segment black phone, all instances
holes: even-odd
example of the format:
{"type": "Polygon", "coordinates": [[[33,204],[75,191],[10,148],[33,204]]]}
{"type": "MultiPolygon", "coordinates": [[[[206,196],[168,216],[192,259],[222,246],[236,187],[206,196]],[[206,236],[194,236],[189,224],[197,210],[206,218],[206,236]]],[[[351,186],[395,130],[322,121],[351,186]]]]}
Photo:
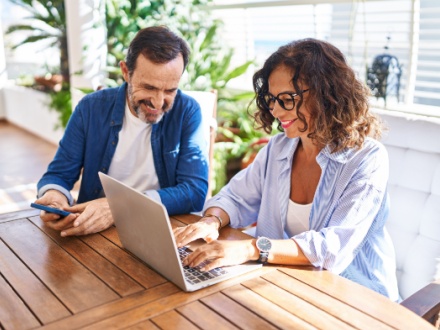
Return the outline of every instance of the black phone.
{"type": "Polygon", "coordinates": [[[65,217],[71,214],[70,212],[66,211],[56,208],[50,207],[48,206],[35,203],[31,203],[30,206],[37,209],[43,210],[50,213],[54,213],[62,216],[65,217]]]}

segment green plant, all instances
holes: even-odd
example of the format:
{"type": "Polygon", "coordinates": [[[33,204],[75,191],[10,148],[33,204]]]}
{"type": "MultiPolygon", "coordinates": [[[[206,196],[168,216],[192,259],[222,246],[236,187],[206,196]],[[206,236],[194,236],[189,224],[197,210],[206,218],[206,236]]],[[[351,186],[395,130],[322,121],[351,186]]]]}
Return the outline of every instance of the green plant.
{"type": "MultiPolygon", "coordinates": [[[[246,109],[253,98],[253,92],[233,90],[227,86],[231,80],[242,75],[253,65],[255,61],[249,61],[237,66],[232,66],[233,49],[227,46],[221,36],[222,22],[212,18],[209,12],[208,4],[213,1],[198,1],[199,6],[186,6],[182,8],[177,7],[179,13],[185,12],[168,25],[179,31],[184,39],[188,42],[192,52],[187,68],[181,83],[181,88],[187,90],[200,90],[205,91],[216,90],[218,95],[218,103],[217,110],[219,126],[218,131],[219,136],[227,137],[225,141],[220,141],[215,144],[214,159],[214,171],[213,194],[221,189],[233,173],[227,173],[232,163],[251,157],[250,149],[257,150],[257,144],[251,145],[266,134],[253,129],[252,120],[247,113],[246,109]]],[[[180,6],[183,6],[185,1],[181,1],[180,6]]]]}
{"type": "Polygon", "coordinates": [[[70,84],[69,55],[67,41],[67,30],[64,0],[53,0],[49,1],[39,0],[8,0],[11,2],[25,9],[30,15],[26,18],[30,24],[17,24],[9,26],[6,32],[8,34],[13,34],[19,31],[24,31],[28,32],[28,36],[23,40],[13,45],[13,49],[29,43],[40,43],[46,46],[48,42],[50,47],[57,47],[60,52],[59,70],[61,77],[61,81],[51,81],[58,76],[53,74],[57,71],[49,72],[43,77],[34,77],[32,87],[41,91],[48,92],[50,95],[49,107],[59,113],[59,122],[58,126],[65,127],[72,112],[70,84]],[[53,87],[60,86],[60,89],[53,87]]]}
{"type": "Polygon", "coordinates": [[[228,136],[228,141],[216,143],[215,150],[215,190],[220,188],[227,182],[226,163],[234,159],[249,158],[253,150],[258,148],[257,143],[253,146],[264,134],[252,128],[251,120],[246,112],[247,107],[253,96],[253,92],[232,90],[227,86],[231,80],[244,74],[255,62],[249,61],[235,67],[232,66],[233,50],[225,44],[221,37],[222,22],[213,18],[209,11],[209,5],[213,0],[188,0],[172,1],[168,0],[148,1],[126,1],[106,0],[106,16],[108,31],[108,65],[109,79],[105,85],[112,86],[119,85],[122,80],[118,63],[125,58],[126,49],[130,41],[138,30],[146,26],[162,24],[168,26],[174,31],[178,33],[187,41],[191,51],[190,60],[181,81],[180,88],[186,90],[199,90],[203,91],[216,90],[218,95],[219,135],[228,136]],[[228,129],[232,124],[238,129],[237,136],[228,129]]]}
{"type": "Polygon", "coordinates": [[[30,15],[26,18],[30,24],[15,24],[8,27],[5,34],[13,34],[19,31],[28,33],[28,36],[23,40],[14,44],[12,47],[14,49],[25,44],[34,43],[40,43],[46,46],[48,42],[50,47],[58,47],[60,51],[60,67],[59,69],[65,83],[70,86],[69,58],[67,40],[67,32],[64,0],[53,0],[49,1],[41,0],[8,0],[12,3],[24,8],[30,15]]]}
{"type": "Polygon", "coordinates": [[[230,47],[226,46],[220,35],[220,31],[222,26],[222,21],[211,19],[209,13],[202,9],[198,10],[199,19],[195,23],[189,19],[195,16],[194,9],[189,9],[190,11],[180,19],[181,26],[179,30],[184,38],[189,43],[192,53],[188,66],[181,85],[183,89],[192,90],[217,90],[219,99],[230,99],[232,95],[227,86],[229,81],[245,73],[255,61],[248,61],[236,67],[231,67],[231,62],[233,55],[233,51],[230,47]]]}
{"type": "Polygon", "coordinates": [[[165,9],[166,0],[147,1],[131,0],[105,0],[105,9],[107,33],[107,68],[108,78],[106,82],[106,86],[118,86],[122,81],[122,76],[119,66],[119,62],[125,59],[127,48],[131,41],[139,30],[148,26],[157,24],[157,22],[162,20],[167,14],[165,9]]]}
{"type": "Polygon", "coordinates": [[[243,93],[238,92],[227,101],[229,102],[224,102],[218,113],[218,124],[217,141],[215,144],[215,151],[214,155],[215,161],[214,165],[216,173],[215,181],[212,194],[216,194],[236,173],[250,164],[257,153],[268,142],[270,137],[278,132],[275,126],[275,123],[271,134],[267,134],[263,130],[257,129],[257,125],[251,115],[255,110],[253,103],[253,92],[243,93]]]}
{"type": "MultiPolygon", "coordinates": [[[[188,42],[192,53],[180,87],[187,90],[199,90],[206,91],[216,89],[218,96],[219,133],[227,139],[216,144],[215,167],[221,167],[224,171],[216,171],[216,186],[219,190],[227,180],[223,164],[234,159],[248,158],[257,147],[256,141],[265,137],[263,133],[255,130],[246,109],[253,96],[253,92],[232,90],[227,86],[231,80],[244,74],[255,62],[249,61],[232,68],[233,49],[225,45],[221,37],[222,22],[211,17],[209,7],[213,0],[158,0],[154,1],[140,0],[105,0],[108,50],[107,65],[108,78],[105,84],[109,86],[117,86],[123,81],[118,63],[125,58],[127,48],[134,35],[141,29],[148,26],[162,24],[179,33],[188,42]]],[[[65,126],[71,114],[71,97],[69,87],[68,59],[64,0],[42,1],[35,1],[39,9],[34,9],[32,0],[9,0],[27,9],[31,14],[30,19],[43,22],[52,33],[44,33],[39,29],[34,29],[31,25],[10,27],[9,33],[19,30],[27,30],[33,32],[31,36],[15,46],[46,39],[53,39],[52,45],[58,45],[61,54],[60,65],[64,80],[62,91],[57,93],[52,92],[50,106],[58,112],[61,126],[65,126]]]]}
{"type": "Polygon", "coordinates": [[[64,88],[59,91],[53,91],[49,93],[50,99],[49,107],[54,110],[58,113],[59,123],[55,128],[64,127],[66,126],[69,119],[72,113],[72,109],[71,96],[70,90],[64,88]]]}

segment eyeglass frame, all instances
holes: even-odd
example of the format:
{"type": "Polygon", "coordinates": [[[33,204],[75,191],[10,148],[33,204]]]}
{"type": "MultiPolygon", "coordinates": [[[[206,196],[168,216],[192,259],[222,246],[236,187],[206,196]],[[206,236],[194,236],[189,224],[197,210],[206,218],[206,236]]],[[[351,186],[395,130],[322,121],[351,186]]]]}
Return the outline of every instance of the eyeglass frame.
{"type": "Polygon", "coordinates": [[[266,106],[269,111],[273,111],[275,105],[275,101],[277,101],[280,106],[286,111],[292,111],[295,107],[295,97],[303,94],[308,91],[309,91],[310,88],[303,90],[300,93],[282,92],[275,96],[268,92],[263,94],[258,95],[261,99],[264,106],[266,106]],[[292,99],[293,103],[291,109],[287,109],[285,106],[284,101],[279,98],[280,95],[289,95],[292,99]],[[273,101],[274,103],[272,108],[269,107],[264,99],[265,94],[266,95],[270,95],[271,96],[270,101],[273,101]]]}

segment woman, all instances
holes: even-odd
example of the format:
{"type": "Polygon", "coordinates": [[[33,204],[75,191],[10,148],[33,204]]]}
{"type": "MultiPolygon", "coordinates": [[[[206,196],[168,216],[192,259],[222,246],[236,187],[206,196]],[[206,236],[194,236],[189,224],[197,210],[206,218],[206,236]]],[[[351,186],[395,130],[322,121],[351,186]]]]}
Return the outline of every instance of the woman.
{"type": "Polygon", "coordinates": [[[329,43],[313,39],[306,39],[293,42],[281,47],[267,59],[262,69],[255,73],[253,80],[257,106],[255,118],[267,132],[271,131],[274,120],[283,132],[273,137],[267,146],[260,151],[252,165],[239,173],[215,196],[205,204],[203,217],[196,224],[174,230],[177,244],[182,246],[200,237],[211,243],[198,248],[183,261],[193,268],[206,260],[210,261],[205,270],[220,266],[238,264],[251,260],[288,265],[311,265],[324,268],[359,283],[396,301],[399,299],[395,271],[395,258],[393,245],[384,226],[388,216],[389,204],[387,191],[388,169],[388,157],[385,148],[376,140],[381,134],[380,122],[368,109],[368,91],[345,61],[343,54],[329,43]],[[239,241],[217,241],[219,228],[229,224],[233,227],[245,227],[255,222],[258,239],[239,241]]]}

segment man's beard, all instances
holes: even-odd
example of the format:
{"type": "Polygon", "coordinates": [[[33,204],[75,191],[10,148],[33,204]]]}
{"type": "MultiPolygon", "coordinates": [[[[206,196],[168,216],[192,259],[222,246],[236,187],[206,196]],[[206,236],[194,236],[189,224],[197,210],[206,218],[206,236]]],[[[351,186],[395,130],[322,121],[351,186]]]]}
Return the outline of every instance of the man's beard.
{"type": "Polygon", "coordinates": [[[146,100],[141,100],[135,103],[132,97],[132,90],[130,85],[128,85],[128,101],[130,104],[130,106],[136,114],[140,120],[148,124],[156,124],[162,119],[163,115],[167,112],[172,109],[172,104],[168,106],[168,103],[164,103],[162,107],[161,112],[156,114],[150,113],[143,111],[141,106],[142,104],[152,109],[156,109],[151,102],[152,101],[146,100]]]}
{"type": "Polygon", "coordinates": [[[154,108],[150,101],[144,100],[141,101],[136,103],[135,105],[133,101],[130,102],[134,111],[137,115],[140,120],[146,123],[151,124],[155,124],[159,122],[162,118],[164,114],[164,113],[169,110],[164,110],[166,109],[166,105],[164,103],[164,106],[162,110],[162,112],[156,114],[148,113],[144,112],[141,107],[141,104],[144,104],[149,107],[153,109],[155,109],[154,108]]]}

